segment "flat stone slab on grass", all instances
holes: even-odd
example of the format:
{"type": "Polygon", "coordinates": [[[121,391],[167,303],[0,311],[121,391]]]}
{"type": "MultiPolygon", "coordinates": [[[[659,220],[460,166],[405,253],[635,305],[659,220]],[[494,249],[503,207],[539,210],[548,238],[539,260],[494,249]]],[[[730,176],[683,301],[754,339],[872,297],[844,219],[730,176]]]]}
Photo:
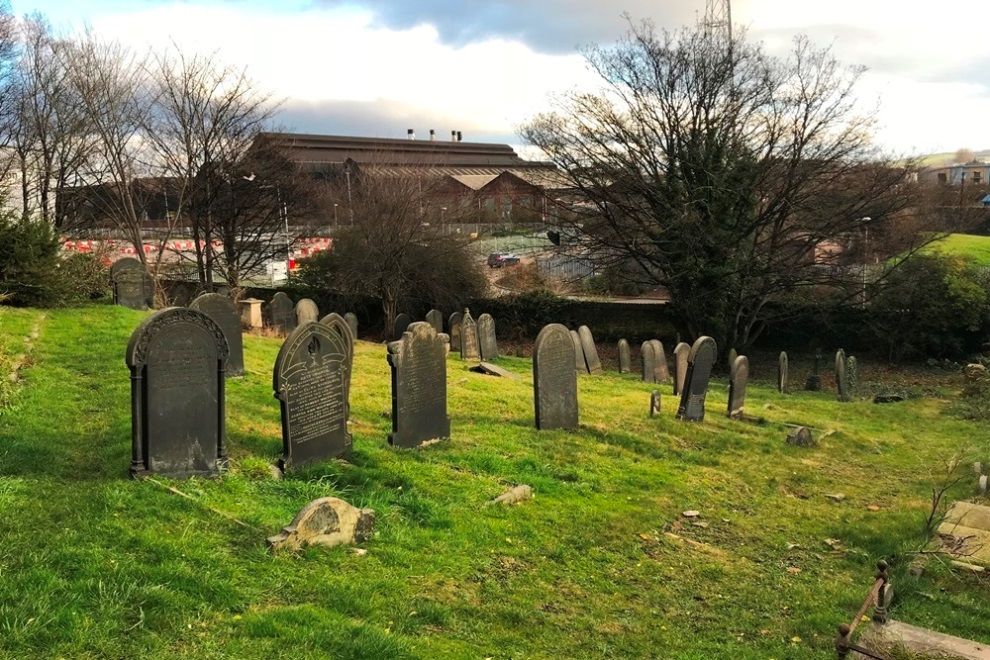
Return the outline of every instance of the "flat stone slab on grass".
{"type": "MultiPolygon", "coordinates": [[[[885,624],[872,626],[862,634],[863,645],[870,649],[884,648],[892,645],[903,646],[914,652],[937,657],[956,658],[971,660],[990,660],[990,645],[979,643],[896,621],[890,621],[885,624]]],[[[864,656],[854,652],[849,657],[860,658],[864,656]]]]}
{"type": "Polygon", "coordinates": [[[520,377],[496,365],[486,362],[481,362],[481,363],[470,368],[470,371],[498,377],[503,377],[518,380],[520,377]]]}
{"type": "Polygon", "coordinates": [[[990,566],[990,507],[966,502],[955,502],[949,510],[938,530],[939,535],[943,537],[943,549],[955,558],[973,564],[990,566]],[[945,543],[945,537],[956,539],[957,543],[945,543]]]}
{"type": "Polygon", "coordinates": [[[315,545],[331,547],[339,545],[359,543],[371,537],[374,529],[375,513],[372,509],[359,509],[342,500],[331,497],[325,497],[310,502],[298,513],[290,525],[286,526],[279,534],[267,539],[268,548],[276,552],[283,549],[296,550],[315,545]]]}

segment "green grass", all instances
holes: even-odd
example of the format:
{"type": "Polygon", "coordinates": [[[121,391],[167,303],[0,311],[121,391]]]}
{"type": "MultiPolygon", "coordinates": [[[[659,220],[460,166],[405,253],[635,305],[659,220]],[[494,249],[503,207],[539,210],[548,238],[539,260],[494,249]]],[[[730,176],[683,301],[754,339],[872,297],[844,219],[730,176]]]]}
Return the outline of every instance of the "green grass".
{"type": "Polygon", "coordinates": [[[964,234],[950,234],[945,238],[931,244],[925,248],[925,252],[947,255],[957,255],[968,259],[980,266],[990,266],[990,237],[964,234]]]}
{"type": "MultiPolygon", "coordinates": [[[[768,420],[761,426],[725,419],[725,382],[713,382],[704,424],[678,423],[668,385],[659,419],[647,416],[650,387],[630,376],[580,377],[581,430],[538,432],[533,428],[531,366],[525,358],[501,360],[521,381],[501,380],[469,372],[455,356],[447,363],[452,439],[418,451],[388,447],[389,373],[383,345],[358,342],[351,402],[354,450],[348,461],[332,461],[273,480],[265,468],[281,451],[278,405],[270,390],[278,340],[246,336],[246,377],[228,382],[227,413],[232,472],[214,481],[169,482],[198,500],[179,498],[153,483],[129,481],[129,383],[123,356],[127,338],[144,314],[98,305],[87,309],[46,312],[39,341],[14,402],[0,417],[0,657],[345,658],[829,658],[835,627],[852,616],[866,594],[877,558],[894,558],[898,619],[989,642],[990,600],[977,578],[939,569],[908,579],[904,550],[920,547],[933,471],[942,458],[975,442],[988,455],[984,428],[946,417],[944,400],[920,399],[890,406],[836,403],[829,393],[780,394],[758,383],[751,388],[746,408],[768,420]],[[330,494],[377,511],[376,535],[362,557],[346,547],[272,556],[263,545],[309,500],[330,494]],[[785,420],[834,431],[815,449],[799,449],[783,443],[785,420]],[[509,508],[482,505],[518,482],[533,486],[536,500],[509,508]],[[255,533],[207,510],[215,507],[265,531],[255,533]],[[680,514],[697,508],[708,528],[693,526],[680,514]],[[840,504],[824,495],[845,492],[840,504]],[[840,539],[837,551],[825,539],[840,539]]],[[[4,346],[39,314],[0,309],[4,346]]]]}

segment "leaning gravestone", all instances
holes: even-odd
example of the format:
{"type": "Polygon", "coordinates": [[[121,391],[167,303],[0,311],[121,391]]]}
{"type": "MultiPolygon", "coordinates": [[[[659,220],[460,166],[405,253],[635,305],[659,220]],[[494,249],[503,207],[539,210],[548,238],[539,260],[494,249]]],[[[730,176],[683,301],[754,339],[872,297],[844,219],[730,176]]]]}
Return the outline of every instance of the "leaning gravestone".
{"type": "Polygon", "coordinates": [[[303,298],[297,302],[295,307],[296,321],[298,326],[311,322],[317,322],[319,319],[319,309],[315,302],[308,298],[303,298]]]}
{"type": "Polygon", "coordinates": [[[786,352],[782,351],[779,355],[778,362],[778,372],[777,385],[779,393],[787,393],[788,389],[788,356],[786,352]]]}
{"type": "Polygon", "coordinates": [[[741,418],[744,412],[745,396],[749,373],[749,365],[747,356],[737,356],[736,360],[733,366],[729,387],[729,397],[727,414],[729,418],[736,419],[741,418]]]}
{"type": "Polygon", "coordinates": [[[411,323],[411,317],[405,313],[399,313],[394,320],[392,338],[395,340],[401,339],[403,334],[411,323]]]}
{"type": "Polygon", "coordinates": [[[344,315],[344,318],[350,329],[353,338],[356,342],[358,335],[358,321],[357,316],[353,313],[349,312],[344,315]]]}
{"type": "Polygon", "coordinates": [[[705,401],[712,369],[717,358],[717,344],[711,337],[703,336],[696,340],[689,354],[685,381],[676,418],[691,421],[703,421],[705,412],[705,401]]]}
{"type": "Polygon", "coordinates": [[[459,353],[461,349],[461,338],[462,312],[455,312],[448,318],[448,326],[451,345],[452,350],[459,353]]]}
{"type": "Polygon", "coordinates": [[[654,345],[651,341],[646,341],[642,343],[640,352],[642,373],[642,382],[652,383],[656,382],[656,349],[654,345]]]}
{"type": "Polygon", "coordinates": [[[689,354],[691,347],[687,343],[680,342],[675,346],[674,353],[674,364],[675,366],[674,383],[673,387],[675,395],[680,395],[683,390],[687,372],[689,354]]]}
{"type": "Polygon", "coordinates": [[[859,380],[858,367],[858,362],[856,356],[849,356],[846,360],[846,370],[847,394],[850,400],[856,397],[858,393],[859,380]]]}
{"type": "Polygon", "coordinates": [[[574,355],[574,362],[575,370],[582,373],[587,373],[587,364],[585,358],[584,351],[580,336],[578,332],[573,330],[568,330],[572,340],[574,355]]]}
{"type": "Polygon", "coordinates": [[[477,325],[481,360],[488,361],[498,358],[498,353],[494,318],[490,314],[484,313],[478,318],[477,325]]]}
{"type": "Polygon", "coordinates": [[[480,351],[477,325],[471,316],[469,309],[466,309],[462,316],[460,328],[461,342],[460,354],[462,359],[469,360],[480,360],[480,351]]]}
{"type": "Polygon", "coordinates": [[[835,372],[837,391],[837,397],[838,401],[843,402],[849,401],[848,384],[846,374],[846,356],[843,349],[839,349],[836,353],[835,360],[835,372]]]}
{"type": "Polygon", "coordinates": [[[244,372],[242,329],[240,313],[236,306],[230,298],[214,293],[205,293],[197,297],[188,308],[204,313],[216,322],[223,332],[229,348],[226,370],[226,377],[242,376],[244,372]]]}
{"type": "Polygon", "coordinates": [[[131,477],[139,477],[155,474],[178,478],[193,476],[214,476],[226,467],[225,432],[225,367],[228,355],[228,346],[221,327],[204,313],[192,309],[172,307],[156,312],[145,319],[133,332],[126,351],[126,361],[131,373],[132,449],[131,477]]]}
{"type": "Polygon", "coordinates": [[[299,467],[321,460],[344,455],[351,447],[352,441],[347,429],[349,410],[348,396],[351,366],[347,339],[330,327],[313,321],[297,327],[284,342],[276,358],[273,371],[273,389],[280,402],[283,440],[283,454],[279,463],[283,470],[299,467]]]}
{"type": "Polygon", "coordinates": [[[425,321],[431,324],[436,332],[439,334],[443,332],[443,320],[441,312],[435,309],[431,309],[425,316],[425,321]]]}
{"type": "Polygon", "coordinates": [[[665,383],[669,377],[669,370],[663,345],[659,340],[651,340],[651,343],[654,347],[654,369],[656,377],[655,383],[665,383]]]}
{"type": "Polygon", "coordinates": [[[549,324],[543,328],[537,337],[534,346],[533,363],[535,417],[536,428],[540,430],[578,428],[577,374],[574,365],[575,348],[570,333],[566,327],[560,324],[549,324]]]}
{"type": "Polygon", "coordinates": [[[619,373],[629,373],[631,369],[630,358],[630,350],[628,342],[626,339],[620,339],[618,343],[618,351],[619,373]]]}
{"type": "Polygon", "coordinates": [[[602,366],[598,355],[597,348],[590,330],[587,326],[580,326],[578,332],[585,358],[586,365],[588,373],[598,375],[603,373],[602,366]]]}
{"type": "Polygon", "coordinates": [[[268,307],[270,325],[280,334],[286,334],[292,332],[297,326],[295,307],[289,297],[283,292],[279,291],[273,297],[268,307]]]}
{"type": "Polygon", "coordinates": [[[447,384],[444,339],[428,322],[417,322],[410,325],[400,340],[388,345],[388,362],[391,367],[392,381],[392,432],[389,436],[389,444],[403,448],[415,448],[427,441],[450,437],[450,419],[447,413],[447,384]]]}

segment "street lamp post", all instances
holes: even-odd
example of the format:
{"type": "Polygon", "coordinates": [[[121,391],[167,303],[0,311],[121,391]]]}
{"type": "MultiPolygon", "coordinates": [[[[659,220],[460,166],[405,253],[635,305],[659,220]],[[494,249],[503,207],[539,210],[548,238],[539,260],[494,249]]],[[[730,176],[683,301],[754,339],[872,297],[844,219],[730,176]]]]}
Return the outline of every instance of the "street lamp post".
{"type": "Polygon", "coordinates": [[[334,216],[334,227],[336,228],[338,225],[338,204],[334,202],[333,206],[334,216]]]}

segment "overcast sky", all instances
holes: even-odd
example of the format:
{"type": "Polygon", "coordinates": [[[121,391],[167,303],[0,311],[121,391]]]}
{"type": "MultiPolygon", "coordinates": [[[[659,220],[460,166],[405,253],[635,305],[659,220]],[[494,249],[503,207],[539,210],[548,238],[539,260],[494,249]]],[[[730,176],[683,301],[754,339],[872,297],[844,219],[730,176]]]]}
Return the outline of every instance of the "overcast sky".
{"type": "MultiPolygon", "coordinates": [[[[260,85],[287,99],[281,119],[287,129],[303,132],[404,138],[407,127],[423,138],[431,127],[447,140],[452,129],[462,130],[466,140],[518,143],[517,127],[534,114],[549,107],[549,96],[561,90],[593,84],[576,47],[614,41],[625,30],[624,12],[672,28],[692,23],[704,12],[704,0],[192,0],[13,0],[15,13],[42,11],[59,29],[90,24],[96,32],[141,47],[160,47],[173,40],[185,49],[216,52],[228,63],[245,65],[260,85]]],[[[983,33],[990,22],[990,3],[978,0],[962,6],[909,0],[733,0],[733,20],[773,50],[785,49],[795,34],[807,34],[819,45],[832,44],[842,61],[869,67],[859,94],[866,102],[880,101],[882,128],[876,137],[880,143],[901,154],[990,148],[987,120],[990,115],[990,42],[983,33]]]]}

